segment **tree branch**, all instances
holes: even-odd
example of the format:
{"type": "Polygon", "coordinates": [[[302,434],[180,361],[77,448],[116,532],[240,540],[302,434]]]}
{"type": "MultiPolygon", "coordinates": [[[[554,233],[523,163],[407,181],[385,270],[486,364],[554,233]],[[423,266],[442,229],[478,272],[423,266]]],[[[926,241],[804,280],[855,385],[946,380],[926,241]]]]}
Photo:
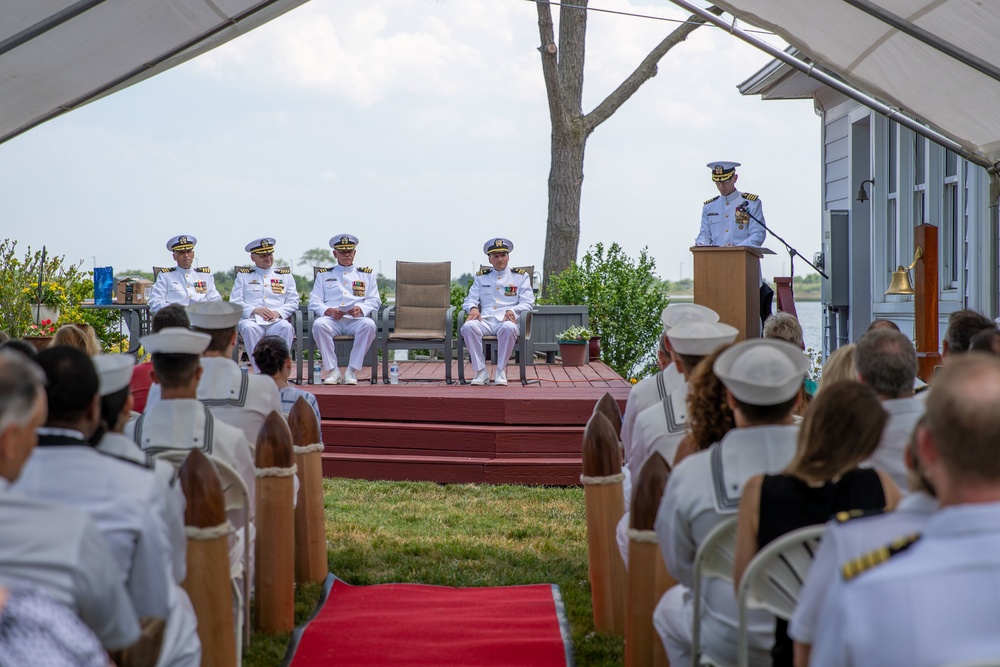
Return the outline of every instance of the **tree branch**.
{"type": "MultiPolygon", "coordinates": [[[[653,49],[630,75],[592,111],[584,117],[585,123],[585,130],[588,134],[613,115],[646,81],[656,75],[658,61],[671,49],[685,40],[695,30],[704,24],[704,20],[692,14],[687,21],[672,32],[653,49]]],[[[720,16],[724,11],[712,5],[708,11],[720,16]]]]}
{"type": "Polygon", "coordinates": [[[559,75],[557,58],[558,50],[555,41],[551,11],[548,0],[536,0],[539,30],[541,44],[538,49],[541,57],[542,71],[546,89],[552,128],[553,132],[563,134],[569,131],[569,122],[566,112],[559,75]]]}

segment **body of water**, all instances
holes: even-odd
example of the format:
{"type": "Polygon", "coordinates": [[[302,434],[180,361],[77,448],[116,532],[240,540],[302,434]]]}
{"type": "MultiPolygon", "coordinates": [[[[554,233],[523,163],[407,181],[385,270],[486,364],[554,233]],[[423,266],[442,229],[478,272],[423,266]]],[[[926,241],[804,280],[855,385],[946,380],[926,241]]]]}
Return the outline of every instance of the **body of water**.
{"type": "Polygon", "coordinates": [[[803,337],[806,348],[812,348],[818,351],[822,351],[823,329],[823,310],[822,303],[817,301],[812,301],[808,302],[796,302],[795,306],[800,324],[803,330],[803,337]]]}

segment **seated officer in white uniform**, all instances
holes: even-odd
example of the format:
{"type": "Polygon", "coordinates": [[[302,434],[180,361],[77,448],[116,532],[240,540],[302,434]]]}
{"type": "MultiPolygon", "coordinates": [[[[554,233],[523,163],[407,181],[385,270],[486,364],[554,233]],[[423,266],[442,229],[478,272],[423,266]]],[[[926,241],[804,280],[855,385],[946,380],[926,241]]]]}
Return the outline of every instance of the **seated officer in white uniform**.
{"type": "Polygon", "coordinates": [[[47,406],[43,374],[38,366],[17,351],[0,349],[0,537],[0,582],[27,581],[42,587],[49,595],[75,612],[98,637],[105,649],[116,650],[132,645],[140,636],[140,627],[125,586],[126,574],[119,566],[104,538],[86,513],[74,507],[28,497],[11,489],[37,442],[36,429],[46,421],[47,406]]]}
{"type": "Polygon", "coordinates": [[[377,312],[382,303],[376,280],[371,268],[353,266],[358,238],[350,234],[338,234],[330,239],[329,244],[337,261],[336,267],[317,272],[309,301],[309,308],[316,316],[311,330],[322,357],[322,376],[324,384],[333,385],[340,384],[357,385],[356,372],[362,369],[365,356],[377,334],[377,325],[369,316],[373,312],[377,312]],[[354,342],[345,372],[341,376],[333,337],[339,335],[354,336],[354,342]]]}
{"type": "Polygon", "coordinates": [[[259,372],[252,354],[259,340],[266,335],[281,336],[291,349],[294,338],[294,329],[288,318],[299,309],[299,298],[294,277],[289,269],[273,269],[275,238],[258,238],[246,245],[245,249],[249,254],[255,268],[242,268],[237,272],[229,301],[243,307],[242,318],[237,326],[255,371],[259,372]]]}
{"type": "MultiPolygon", "coordinates": [[[[689,431],[687,416],[688,379],[700,361],[721,346],[733,342],[738,334],[736,328],[720,322],[689,321],[670,328],[667,335],[671,344],[671,356],[682,372],[682,383],[662,401],[648,407],[636,418],[631,455],[628,464],[634,485],[641,468],[651,454],[655,452],[662,456],[669,466],[673,463],[679,444],[689,431]]],[[[624,561],[628,563],[630,508],[623,516],[617,527],[617,542],[624,561]]]]}
{"type": "MultiPolygon", "coordinates": [[[[695,552],[708,533],[722,521],[737,514],[744,483],[754,475],[780,472],[788,466],[795,455],[798,427],[792,423],[809,362],[801,350],[781,340],[751,340],[734,345],[718,356],[712,369],[726,387],[728,402],[733,411],[736,425],[718,444],[684,458],[671,473],[658,512],[655,528],[668,571],[680,583],[666,592],[654,612],[654,624],[664,643],[671,664],[690,664],[693,612],[691,593],[695,552]]],[[[701,650],[719,664],[736,664],[737,658],[738,609],[731,582],[708,578],[702,585],[701,650]]],[[[750,665],[770,665],[775,621],[769,613],[751,612],[749,618],[750,665]]]]}
{"type": "Polygon", "coordinates": [[[130,419],[133,402],[129,385],[135,360],[134,356],[127,354],[109,354],[92,357],[99,376],[100,407],[102,425],[91,441],[99,437],[98,452],[153,473],[156,484],[154,495],[154,511],[161,516],[165,528],[164,543],[171,545],[162,553],[164,566],[172,580],[172,585],[168,587],[168,613],[159,657],[156,663],[158,667],[199,667],[201,663],[201,645],[197,630],[197,619],[188,595],[181,585],[186,577],[187,541],[184,520],[185,500],[173,466],[164,460],[155,458],[143,451],[123,433],[125,425],[130,419]]]}
{"type": "MultiPolygon", "coordinates": [[[[236,343],[236,326],[242,315],[242,308],[229,301],[191,304],[187,309],[192,329],[210,335],[212,340],[202,356],[201,363],[204,372],[197,387],[197,397],[219,420],[241,430],[254,452],[259,431],[267,416],[273,411],[281,412],[280,397],[275,383],[266,377],[244,373],[232,359],[232,350],[236,343]]],[[[150,389],[147,401],[147,410],[160,399],[160,387],[155,383],[150,389]]]]}
{"type": "Polygon", "coordinates": [[[485,363],[482,340],[485,335],[495,335],[498,340],[497,362],[493,382],[501,387],[507,385],[505,368],[519,334],[518,319],[534,307],[534,295],[531,285],[531,277],[522,270],[508,269],[509,254],[513,249],[512,241],[502,238],[496,238],[483,245],[492,268],[478,272],[471,286],[463,305],[467,318],[460,331],[469,352],[471,365],[476,374],[471,385],[489,385],[489,375],[485,363]]]}
{"type": "Polygon", "coordinates": [[[194,248],[198,240],[192,235],[178,235],[169,240],[165,246],[173,253],[173,258],[177,265],[158,274],[150,293],[149,308],[154,313],[164,306],[175,302],[184,306],[192,302],[213,301],[221,301],[222,297],[216,289],[213,276],[208,266],[192,268],[194,257],[194,248]]]}
{"type": "MultiPolygon", "coordinates": [[[[661,312],[662,331],[657,352],[657,361],[660,371],[643,379],[631,388],[622,418],[621,439],[624,448],[626,461],[631,467],[630,458],[632,432],[636,418],[644,409],[663,400],[674,390],[683,384],[684,380],[671,355],[671,348],[667,334],[670,328],[686,321],[696,321],[717,322],[720,316],[711,309],[694,303],[671,303],[661,312]]],[[[630,498],[626,498],[626,510],[630,502],[630,498]]]]}
{"type": "Polygon", "coordinates": [[[927,401],[925,423],[917,428],[916,447],[922,469],[939,500],[940,509],[931,516],[920,533],[887,542],[885,546],[845,565],[831,587],[819,617],[810,664],[815,666],[860,665],[923,667],[958,664],[1000,664],[1000,451],[1000,362],[994,357],[971,354],[946,364],[936,377],[927,401]]]}

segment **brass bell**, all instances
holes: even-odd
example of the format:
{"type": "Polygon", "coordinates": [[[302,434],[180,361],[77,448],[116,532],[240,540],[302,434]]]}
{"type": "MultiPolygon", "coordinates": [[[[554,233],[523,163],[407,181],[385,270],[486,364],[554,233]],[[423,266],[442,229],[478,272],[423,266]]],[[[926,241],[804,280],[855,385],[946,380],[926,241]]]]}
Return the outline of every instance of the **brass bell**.
{"type": "Polygon", "coordinates": [[[893,272],[889,288],[883,293],[886,295],[914,295],[915,293],[909,274],[909,270],[912,269],[923,256],[923,248],[919,246],[915,249],[913,262],[907,267],[899,265],[896,271],[893,272]]]}
{"type": "Polygon", "coordinates": [[[911,295],[915,294],[909,274],[908,269],[900,265],[897,270],[893,272],[889,288],[885,291],[884,295],[911,295]]]}

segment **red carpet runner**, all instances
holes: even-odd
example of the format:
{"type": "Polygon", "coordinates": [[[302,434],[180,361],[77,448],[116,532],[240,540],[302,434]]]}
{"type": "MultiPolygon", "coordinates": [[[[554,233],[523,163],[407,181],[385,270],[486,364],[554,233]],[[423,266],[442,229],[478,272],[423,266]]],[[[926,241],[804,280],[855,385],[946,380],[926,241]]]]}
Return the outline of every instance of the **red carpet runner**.
{"type": "Polygon", "coordinates": [[[558,587],[546,584],[495,588],[456,588],[411,584],[388,584],[372,586],[352,586],[336,580],[322,608],[289,650],[295,653],[288,665],[292,667],[343,665],[363,667],[389,665],[418,665],[513,666],[564,667],[572,664],[572,651],[558,587]]]}

